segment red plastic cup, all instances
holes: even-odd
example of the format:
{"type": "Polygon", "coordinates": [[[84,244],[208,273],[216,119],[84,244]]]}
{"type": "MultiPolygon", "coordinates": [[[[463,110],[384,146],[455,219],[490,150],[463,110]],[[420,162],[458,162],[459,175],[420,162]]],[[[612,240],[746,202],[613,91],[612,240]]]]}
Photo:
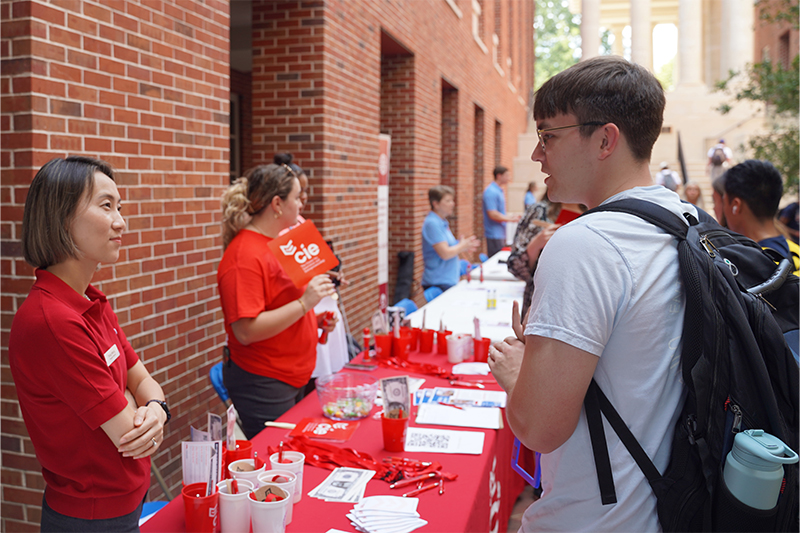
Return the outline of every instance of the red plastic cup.
{"type": "Polygon", "coordinates": [[[419,330],[419,328],[411,328],[401,327],[401,335],[405,330],[410,336],[410,346],[409,351],[412,352],[417,350],[419,330]]]}
{"type": "Polygon", "coordinates": [[[437,339],[437,353],[441,355],[447,355],[447,342],[446,337],[452,334],[452,331],[445,330],[445,331],[436,331],[437,339]]]}
{"type": "Polygon", "coordinates": [[[206,483],[201,482],[188,485],[182,488],[182,495],[184,503],[185,513],[185,531],[189,533],[215,533],[218,521],[219,499],[219,493],[215,492],[209,496],[205,496],[206,488],[206,483]]]}
{"type": "Polygon", "coordinates": [[[485,337],[480,339],[473,339],[474,345],[474,361],[479,362],[487,362],[488,358],[488,353],[489,347],[491,343],[491,339],[485,337]]]}
{"type": "Polygon", "coordinates": [[[435,331],[427,329],[423,329],[419,331],[419,353],[431,353],[433,350],[433,342],[435,331]]]}
{"type": "Polygon", "coordinates": [[[392,336],[383,334],[385,335],[374,335],[375,349],[377,359],[382,360],[389,359],[392,355],[392,336]]]}
{"type": "Polygon", "coordinates": [[[252,458],[253,446],[251,442],[247,440],[236,440],[236,450],[227,450],[226,441],[223,439],[222,452],[222,459],[223,477],[226,479],[230,478],[227,465],[235,461],[242,459],[248,459],[252,458]]]}
{"type": "Polygon", "coordinates": [[[399,337],[392,337],[392,353],[395,358],[402,360],[408,360],[411,344],[411,334],[407,331],[401,331],[405,328],[401,328],[400,335],[399,337]]]}
{"type": "Polygon", "coordinates": [[[408,417],[400,418],[386,418],[383,413],[381,415],[382,429],[384,445],[384,449],[389,452],[403,452],[408,423],[408,417]]]}

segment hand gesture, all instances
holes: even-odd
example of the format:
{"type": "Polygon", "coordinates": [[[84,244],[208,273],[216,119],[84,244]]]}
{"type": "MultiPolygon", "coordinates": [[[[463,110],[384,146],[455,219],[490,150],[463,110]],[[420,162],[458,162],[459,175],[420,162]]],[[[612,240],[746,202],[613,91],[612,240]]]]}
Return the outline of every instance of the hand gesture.
{"type": "Polygon", "coordinates": [[[475,235],[471,235],[473,236],[467,237],[461,236],[459,240],[462,245],[462,251],[473,252],[480,247],[480,241],[475,235]]]}
{"type": "Polygon", "coordinates": [[[311,279],[302,297],[301,298],[307,310],[311,310],[315,306],[326,296],[330,296],[335,293],[335,287],[328,274],[320,274],[311,279]]]}
{"type": "Polygon", "coordinates": [[[330,312],[326,311],[317,316],[317,327],[329,333],[334,330],[338,321],[338,316],[334,312],[330,312]]]}
{"type": "Polygon", "coordinates": [[[500,386],[510,395],[512,392],[518,377],[524,355],[525,344],[514,337],[508,337],[504,341],[496,342],[489,348],[488,363],[491,371],[500,386]]]}
{"type": "Polygon", "coordinates": [[[512,328],[514,332],[516,337],[520,342],[525,343],[524,330],[524,326],[522,323],[519,304],[515,299],[512,304],[512,328]]]}
{"type": "Polygon", "coordinates": [[[121,437],[118,451],[125,457],[131,457],[139,459],[152,455],[164,440],[163,430],[166,414],[160,405],[154,402],[145,406],[137,407],[134,417],[134,428],[121,437]]]}
{"type": "Polygon", "coordinates": [[[527,245],[526,250],[528,257],[536,260],[544,247],[557,230],[562,225],[556,224],[551,224],[536,234],[527,245]]]}

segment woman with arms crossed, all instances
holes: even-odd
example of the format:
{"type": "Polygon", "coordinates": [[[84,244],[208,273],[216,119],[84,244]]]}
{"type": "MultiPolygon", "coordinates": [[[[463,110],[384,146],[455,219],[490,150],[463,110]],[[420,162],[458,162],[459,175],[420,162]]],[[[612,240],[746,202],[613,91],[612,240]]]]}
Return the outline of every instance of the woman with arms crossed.
{"type": "MultiPolygon", "coordinates": [[[[301,204],[301,188],[298,178],[288,166],[271,164],[253,168],[233,183],[223,197],[223,242],[224,254],[218,269],[218,281],[230,356],[223,366],[223,381],[239,414],[245,436],[250,439],[263,429],[264,422],[275,420],[300,400],[316,363],[317,328],[323,326],[313,312],[313,307],[324,297],[335,293],[334,286],[328,275],[317,275],[304,287],[296,288],[267,245],[284,230],[296,224],[301,204]]],[[[337,323],[333,321],[325,329],[331,332],[337,323]]]]}
{"type": "Polygon", "coordinates": [[[137,531],[144,497],[150,485],[150,457],[163,441],[163,427],[170,417],[162,389],[149,374],[127,340],[104,294],[89,284],[100,265],[117,261],[126,224],[120,213],[121,203],[112,170],[102,161],[84,157],[51,160],[41,168],[32,181],[25,205],[22,229],[22,247],[25,260],[36,268],[36,283],[14,317],[9,340],[9,359],[23,417],[46,481],[40,531],[137,531]]]}

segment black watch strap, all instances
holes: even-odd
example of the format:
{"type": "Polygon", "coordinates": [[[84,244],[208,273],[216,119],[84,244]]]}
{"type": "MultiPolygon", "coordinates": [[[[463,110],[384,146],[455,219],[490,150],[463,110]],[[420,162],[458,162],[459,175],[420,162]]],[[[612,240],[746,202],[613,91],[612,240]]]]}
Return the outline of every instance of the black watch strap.
{"type": "Polygon", "coordinates": [[[171,414],[167,404],[166,401],[156,399],[152,399],[147,402],[146,402],[145,406],[147,406],[151,403],[155,402],[159,404],[162,408],[166,414],[167,417],[165,423],[170,421],[171,417],[171,414]]]}

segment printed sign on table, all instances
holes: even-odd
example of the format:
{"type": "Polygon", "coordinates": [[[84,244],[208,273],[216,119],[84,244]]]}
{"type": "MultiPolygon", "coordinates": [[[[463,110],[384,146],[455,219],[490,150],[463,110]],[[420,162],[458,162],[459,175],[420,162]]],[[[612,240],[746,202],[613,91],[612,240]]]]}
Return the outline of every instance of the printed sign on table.
{"type": "Polygon", "coordinates": [[[286,273],[297,287],[301,287],[309,282],[314,276],[327,272],[340,263],[314,225],[310,220],[306,220],[286,233],[271,241],[268,245],[286,273]]]}

